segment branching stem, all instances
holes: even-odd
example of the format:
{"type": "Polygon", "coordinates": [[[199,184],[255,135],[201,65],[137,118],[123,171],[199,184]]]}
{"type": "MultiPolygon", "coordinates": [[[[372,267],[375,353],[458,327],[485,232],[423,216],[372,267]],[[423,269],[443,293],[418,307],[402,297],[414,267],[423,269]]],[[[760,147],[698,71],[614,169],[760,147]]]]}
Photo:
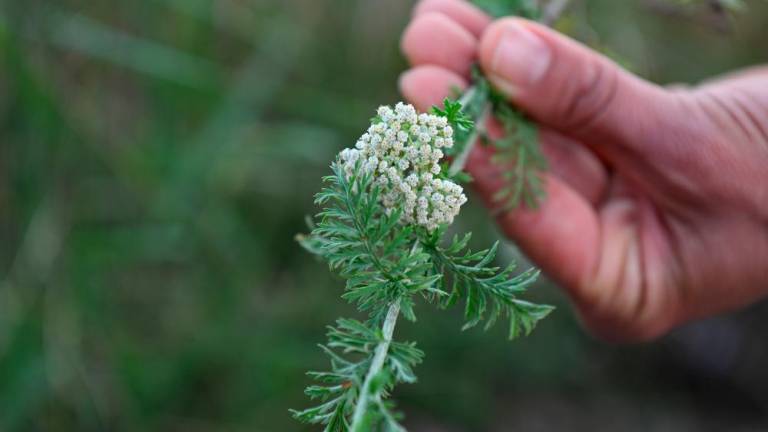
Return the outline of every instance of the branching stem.
{"type": "Polygon", "coordinates": [[[382,326],[382,339],[376,348],[374,356],[360,391],[353,416],[351,427],[351,432],[363,432],[363,421],[370,402],[371,386],[374,379],[381,371],[384,365],[393,336],[396,323],[400,310],[400,301],[398,300],[390,305],[386,317],[382,326]]]}

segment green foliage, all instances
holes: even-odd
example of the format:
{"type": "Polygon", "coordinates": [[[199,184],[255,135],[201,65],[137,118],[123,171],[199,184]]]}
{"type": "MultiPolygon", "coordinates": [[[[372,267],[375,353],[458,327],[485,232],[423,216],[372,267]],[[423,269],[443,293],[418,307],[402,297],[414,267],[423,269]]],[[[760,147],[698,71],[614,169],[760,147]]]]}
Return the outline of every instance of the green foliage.
{"type": "Polygon", "coordinates": [[[442,109],[436,106],[431,107],[433,113],[447,118],[448,120],[459,132],[471,130],[475,124],[471,117],[464,112],[461,102],[446,98],[443,102],[443,107],[442,109]]]}
{"type": "Polygon", "coordinates": [[[543,190],[541,174],[547,167],[547,162],[541,151],[539,140],[538,127],[521,112],[513,108],[505,102],[496,102],[493,109],[494,115],[502,127],[503,133],[501,138],[489,141],[496,150],[492,160],[500,167],[503,176],[506,180],[506,185],[496,192],[494,198],[503,205],[502,210],[509,210],[523,204],[530,208],[536,207],[539,199],[543,197],[543,190]]]}
{"type": "Polygon", "coordinates": [[[499,318],[509,317],[509,338],[513,339],[521,335],[529,335],[538,321],[545,318],[554,308],[547,305],[535,305],[518,299],[516,295],[523,293],[538,278],[538,271],[530,270],[514,276],[516,267],[514,263],[503,269],[491,266],[495,259],[499,244],[497,241],[491,248],[475,252],[467,249],[472,234],[467,234],[460,238],[456,236],[447,248],[439,245],[443,232],[438,231],[422,241],[433,258],[434,274],[445,275],[443,291],[451,293],[448,297],[442,299],[442,305],[447,308],[463,298],[465,305],[465,317],[467,321],[463,328],[465,330],[475,326],[486,318],[485,330],[491,328],[499,318]]]}
{"type": "MultiPolygon", "coordinates": [[[[346,178],[340,165],[337,161],[332,166],[335,175],[324,178],[330,185],[317,195],[316,204],[329,206],[318,215],[320,222],[310,237],[321,244],[319,254],[327,260],[332,270],[336,270],[346,281],[346,291],[342,298],[357,304],[361,311],[370,311],[374,316],[385,311],[387,306],[404,296],[434,290],[435,277],[425,275],[429,257],[414,241],[414,227],[399,225],[400,211],[395,211],[387,215],[379,204],[379,188],[372,184],[372,175],[366,174],[346,178]]],[[[401,305],[403,314],[409,319],[415,319],[410,301],[406,298],[401,305]]]]}

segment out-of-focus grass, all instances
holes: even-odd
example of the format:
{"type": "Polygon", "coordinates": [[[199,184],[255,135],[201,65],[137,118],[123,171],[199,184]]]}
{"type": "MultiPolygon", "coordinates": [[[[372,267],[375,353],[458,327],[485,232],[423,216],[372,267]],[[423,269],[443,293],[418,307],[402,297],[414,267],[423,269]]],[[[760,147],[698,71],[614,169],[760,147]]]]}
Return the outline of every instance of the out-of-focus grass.
{"type": "MultiPolygon", "coordinates": [[[[396,77],[404,66],[397,49],[398,34],[407,20],[410,2],[361,0],[158,0],[125,2],[10,0],[0,6],[0,431],[62,430],[307,431],[288,417],[287,408],[303,406],[304,370],[325,366],[316,344],[322,340],[323,325],[353,310],[338,299],[341,283],[295,245],[293,235],[303,229],[304,215],[314,212],[311,201],[333,153],[354,140],[378,104],[396,101],[396,77]]],[[[415,430],[509,430],[561,430],[568,418],[570,430],[646,430],[672,423],[684,431],[723,424],[736,427],[760,425],[768,408],[763,337],[768,322],[757,312],[695,326],[647,348],[614,348],[593,343],[582,335],[560,295],[544,284],[535,295],[563,306],[532,338],[509,345],[500,333],[459,332],[457,314],[422,311],[418,325],[402,326],[403,337],[418,341],[429,357],[419,371],[421,384],[404,388],[397,394],[415,430]],[[598,408],[608,395],[617,414],[608,416],[598,408]]],[[[654,16],[626,3],[600,0],[580,10],[603,44],[656,80],[694,80],[741,65],[766,60],[763,7],[739,19],[733,35],[716,34],[699,26],[654,16]]],[[[461,221],[479,234],[478,243],[496,235],[481,209],[468,210],[461,221]]]]}

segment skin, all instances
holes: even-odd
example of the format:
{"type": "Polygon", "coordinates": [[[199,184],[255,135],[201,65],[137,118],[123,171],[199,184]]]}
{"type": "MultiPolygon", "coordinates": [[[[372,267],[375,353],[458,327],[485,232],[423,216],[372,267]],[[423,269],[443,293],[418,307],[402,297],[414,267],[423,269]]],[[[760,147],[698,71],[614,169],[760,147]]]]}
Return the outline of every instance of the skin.
{"type": "MultiPolygon", "coordinates": [[[[530,258],[565,289],[588,330],[611,341],[642,341],[657,338],[681,323],[747,306],[768,294],[768,67],[748,69],[692,88],[662,88],[630,74],[607,59],[572,40],[538,24],[518,18],[505,18],[494,21],[464,0],[422,0],[414,9],[413,17],[402,38],[402,49],[412,66],[399,80],[402,94],[421,111],[441,102],[453,86],[466,87],[471,64],[478,62],[493,84],[541,125],[541,144],[551,163],[545,178],[547,197],[536,210],[520,209],[501,214],[496,220],[506,235],[515,240],[530,258]]],[[[491,207],[493,194],[502,184],[498,170],[490,161],[490,150],[478,147],[469,160],[468,169],[475,178],[475,188],[491,207]]],[[[491,133],[498,133],[498,128],[490,124],[491,133]]]]}

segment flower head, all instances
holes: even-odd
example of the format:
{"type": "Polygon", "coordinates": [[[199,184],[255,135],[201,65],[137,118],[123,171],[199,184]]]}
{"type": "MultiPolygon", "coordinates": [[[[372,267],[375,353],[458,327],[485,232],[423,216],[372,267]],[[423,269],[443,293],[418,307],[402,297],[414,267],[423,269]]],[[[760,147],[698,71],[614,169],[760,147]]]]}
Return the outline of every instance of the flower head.
{"type": "Polygon", "coordinates": [[[441,172],[440,160],[445,156],[441,149],[453,147],[453,131],[445,117],[423,113],[418,115],[413,105],[399,103],[393,108],[384,105],[378,109],[376,120],[360,138],[353,149],[345,149],[340,154],[340,160],[347,176],[352,175],[357,168],[374,175],[374,182],[381,188],[380,201],[388,213],[398,206],[402,206],[403,212],[401,222],[408,224],[417,224],[432,231],[442,224],[450,224],[459,212],[460,208],[467,200],[462,187],[450,180],[438,178],[441,172]]]}

